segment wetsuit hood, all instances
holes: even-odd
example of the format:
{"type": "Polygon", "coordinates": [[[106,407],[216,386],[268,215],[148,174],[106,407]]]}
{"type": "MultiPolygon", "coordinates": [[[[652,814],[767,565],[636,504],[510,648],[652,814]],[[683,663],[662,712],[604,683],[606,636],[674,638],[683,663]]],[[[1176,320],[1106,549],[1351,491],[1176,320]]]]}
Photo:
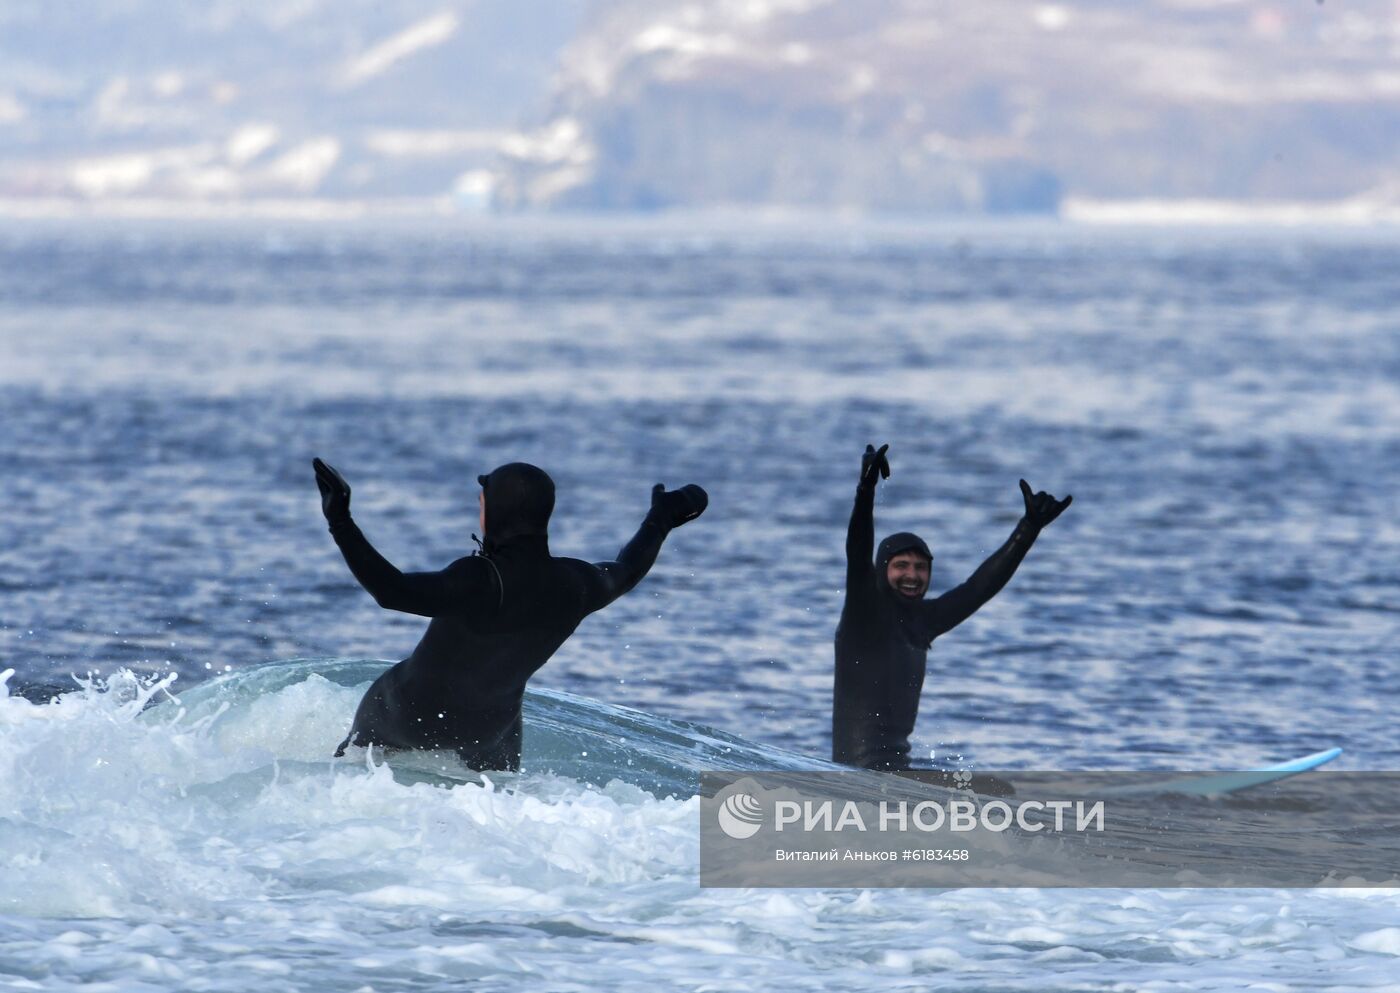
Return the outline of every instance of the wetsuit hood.
{"type": "Polygon", "coordinates": [[[925,542],[917,535],[907,532],[900,532],[886,537],[878,546],[876,558],[875,580],[877,589],[894,597],[901,603],[910,600],[890,587],[888,579],[888,566],[891,559],[902,552],[915,551],[932,561],[933,556],[925,542]]]}
{"type": "Polygon", "coordinates": [[[555,488],[551,477],[542,469],[526,463],[509,463],[477,478],[485,493],[486,542],[498,545],[508,539],[523,535],[547,536],[548,522],[555,504],[555,488]]]}

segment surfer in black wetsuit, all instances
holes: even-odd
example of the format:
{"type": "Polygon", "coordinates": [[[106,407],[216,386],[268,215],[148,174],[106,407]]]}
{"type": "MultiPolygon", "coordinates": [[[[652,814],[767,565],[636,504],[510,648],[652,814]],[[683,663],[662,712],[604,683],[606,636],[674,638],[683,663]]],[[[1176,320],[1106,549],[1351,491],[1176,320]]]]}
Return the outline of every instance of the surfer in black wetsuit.
{"type": "Polygon", "coordinates": [[[837,762],[871,769],[898,770],[909,769],[910,736],[915,725],[931,642],[968,618],[1005,586],[1043,527],[1053,521],[1071,503],[1071,496],[1060,502],[1045,492],[1033,493],[1025,481],[1020,481],[1026,511],[1009,538],[963,584],[934,599],[926,601],[932,555],[924,541],[912,533],[897,533],[881,541],[873,566],[873,505],[877,479],[890,476],[885,444],[878,451],[867,445],[847,536],[846,595],[836,636],[832,758],[837,762]]]}
{"type": "Polygon", "coordinates": [[[437,572],[402,573],[371,546],[349,514],[350,487],[333,468],[316,458],[313,463],[329,529],[356,579],[384,608],[432,618],[414,653],[382,674],[367,691],[356,712],[350,733],[335,754],[341,755],[348,744],[427,749],[452,748],[474,769],[518,769],[521,749],[521,702],[528,678],[547,661],[584,618],[632,589],[648,573],[669,531],[699,516],[708,504],[705,490],[693,484],[668,492],[659,483],[653,488],[650,509],[638,531],[613,561],[594,564],[550,555],[546,530],[554,505],[554,483],[543,470],[525,463],[509,463],[479,478],[483,538],[480,551],[437,572]]]}

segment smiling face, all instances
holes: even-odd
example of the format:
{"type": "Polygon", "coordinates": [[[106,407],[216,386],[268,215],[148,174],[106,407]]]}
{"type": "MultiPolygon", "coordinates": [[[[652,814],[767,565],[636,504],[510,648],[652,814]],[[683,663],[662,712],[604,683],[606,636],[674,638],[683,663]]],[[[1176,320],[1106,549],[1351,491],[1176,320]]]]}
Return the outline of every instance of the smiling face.
{"type": "Polygon", "coordinates": [[[919,599],[923,597],[928,588],[930,575],[930,560],[915,551],[906,551],[896,555],[889,560],[887,567],[887,580],[891,588],[901,595],[913,599],[919,599]]]}

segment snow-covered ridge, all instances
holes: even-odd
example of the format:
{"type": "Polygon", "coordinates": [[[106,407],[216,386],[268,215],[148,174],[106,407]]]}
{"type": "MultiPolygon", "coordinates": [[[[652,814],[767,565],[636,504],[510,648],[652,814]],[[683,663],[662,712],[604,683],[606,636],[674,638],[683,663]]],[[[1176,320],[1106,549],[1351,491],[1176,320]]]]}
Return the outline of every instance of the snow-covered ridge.
{"type": "Polygon", "coordinates": [[[781,208],[903,214],[1058,212],[1081,219],[1220,214],[1211,204],[1242,204],[1248,216],[1289,217],[1315,213],[1368,222],[1390,214],[1372,196],[1400,179],[1400,16],[1388,0],[1355,0],[1344,4],[1248,3],[981,0],[959,6],[928,0],[488,0],[323,0],[181,3],[171,0],[84,5],[7,4],[0,12],[0,198],[6,202],[231,204],[309,199],[363,203],[417,201],[458,210],[781,208]]]}
{"type": "Polygon", "coordinates": [[[175,0],[133,0],[83,5],[6,4],[0,11],[0,200],[33,205],[33,212],[76,211],[118,201],[126,205],[188,202],[209,206],[304,199],[365,202],[461,198],[466,209],[484,205],[481,178],[508,142],[528,139],[518,127],[543,97],[559,48],[574,35],[585,0],[534,0],[525,8],[505,0],[385,0],[377,3],[322,0],[180,3],[175,0]]]}
{"type": "Polygon", "coordinates": [[[1217,201],[1347,205],[1347,216],[1356,215],[1355,198],[1400,176],[1400,82],[1392,61],[1400,45],[1400,14],[1382,0],[1336,5],[1270,3],[1228,4],[1162,0],[1128,5],[1088,1],[1032,4],[1003,0],[954,5],[928,0],[797,0],[780,3],[615,0],[563,55],[553,117],[577,124],[577,143],[591,151],[589,168],[522,157],[507,168],[499,192],[504,201],[527,206],[646,207],[761,204],[932,213],[1054,211],[1066,203],[1141,201],[1217,201]]]}

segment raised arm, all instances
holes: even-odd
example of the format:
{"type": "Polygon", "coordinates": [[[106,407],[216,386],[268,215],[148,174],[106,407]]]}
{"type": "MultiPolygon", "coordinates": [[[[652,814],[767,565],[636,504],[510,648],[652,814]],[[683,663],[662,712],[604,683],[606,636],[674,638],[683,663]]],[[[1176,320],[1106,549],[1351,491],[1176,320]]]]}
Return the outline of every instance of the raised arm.
{"type": "Polygon", "coordinates": [[[878,479],[890,477],[890,470],[886,455],[889,445],[882,445],[878,451],[871,445],[867,445],[862,461],[862,468],[847,533],[846,546],[847,565],[846,576],[847,597],[854,591],[874,591],[872,582],[874,545],[873,508],[875,490],[878,479]]]}
{"type": "Polygon", "coordinates": [[[1044,527],[1054,520],[1072,501],[1072,495],[1060,502],[1043,491],[1033,494],[1024,479],[1020,485],[1025,504],[1025,513],[1005,543],[981,564],[968,580],[939,597],[924,604],[925,616],[929,637],[936,637],[959,625],[999,592],[1007,583],[1044,527]]]}
{"type": "Polygon", "coordinates": [[[317,458],[313,463],[330,532],[357,581],[383,608],[430,617],[458,613],[480,606],[494,607],[499,604],[500,590],[493,570],[488,563],[474,559],[463,559],[438,572],[404,573],[387,560],[372,546],[352,519],[349,512],[350,487],[336,470],[317,458]]]}
{"type": "Polygon", "coordinates": [[[659,482],[653,487],[651,508],[635,535],[620,551],[614,561],[594,563],[595,579],[590,596],[589,611],[600,609],[634,588],[650,570],[667,535],[675,528],[701,515],[708,505],[708,496],[700,486],[693,484],[668,492],[659,482]]]}

